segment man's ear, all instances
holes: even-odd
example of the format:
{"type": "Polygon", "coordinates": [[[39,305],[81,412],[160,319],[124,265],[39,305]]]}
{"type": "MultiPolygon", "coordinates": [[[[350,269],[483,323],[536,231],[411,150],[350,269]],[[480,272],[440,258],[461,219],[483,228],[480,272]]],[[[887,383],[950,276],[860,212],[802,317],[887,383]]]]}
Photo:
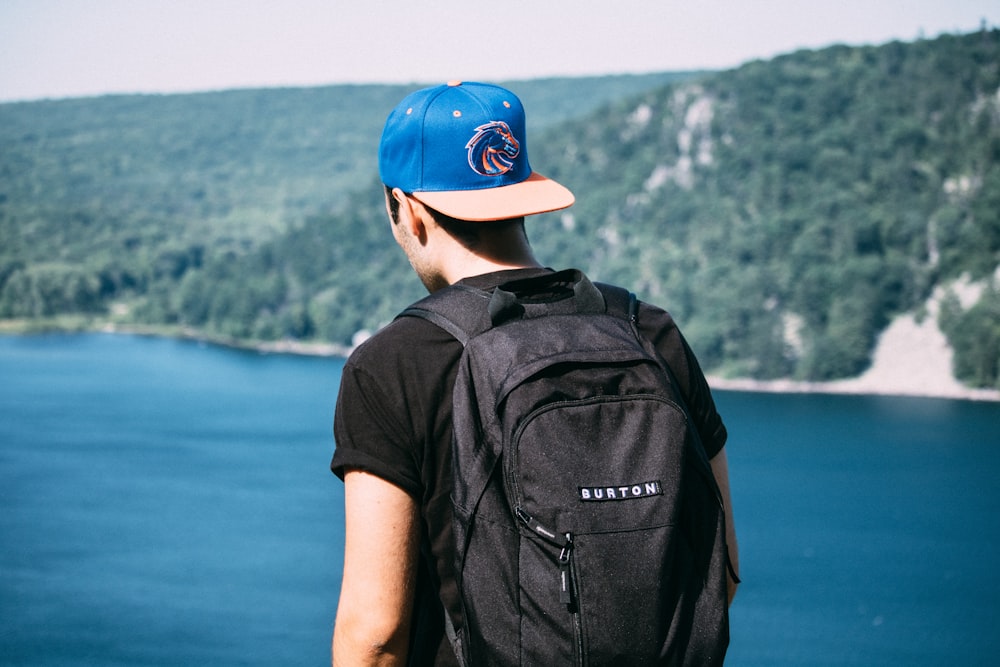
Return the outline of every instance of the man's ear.
{"type": "Polygon", "coordinates": [[[386,188],[384,193],[385,197],[385,209],[390,222],[394,224],[398,222],[400,206],[405,199],[404,193],[398,188],[390,189],[386,188]]]}
{"type": "Polygon", "coordinates": [[[407,232],[422,243],[425,242],[427,233],[425,217],[429,217],[429,213],[419,201],[408,196],[400,188],[393,188],[389,196],[393,197],[398,204],[398,214],[394,222],[399,225],[404,225],[407,232]]]}

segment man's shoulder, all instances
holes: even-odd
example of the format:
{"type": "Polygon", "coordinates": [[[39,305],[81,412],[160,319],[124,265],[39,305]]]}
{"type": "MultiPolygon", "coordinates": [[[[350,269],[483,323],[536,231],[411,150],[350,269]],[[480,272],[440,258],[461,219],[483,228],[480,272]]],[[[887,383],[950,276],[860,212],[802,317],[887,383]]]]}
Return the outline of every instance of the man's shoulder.
{"type": "Polygon", "coordinates": [[[364,368],[394,366],[409,360],[435,355],[443,350],[447,350],[456,346],[460,349],[461,345],[455,338],[439,327],[424,319],[416,317],[397,317],[355,348],[346,362],[351,366],[364,368]]]}

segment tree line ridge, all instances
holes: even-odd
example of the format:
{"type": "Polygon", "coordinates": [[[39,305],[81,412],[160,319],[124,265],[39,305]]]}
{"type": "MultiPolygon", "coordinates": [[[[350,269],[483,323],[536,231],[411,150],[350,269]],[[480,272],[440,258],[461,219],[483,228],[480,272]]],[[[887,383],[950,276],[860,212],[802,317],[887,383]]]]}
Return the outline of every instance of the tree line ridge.
{"type": "MultiPolygon", "coordinates": [[[[869,366],[877,338],[896,315],[919,312],[935,289],[964,280],[980,286],[975,303],[947,295],[934,315],[954,351],[955,375],[971,387],[1000,386],[1000,31],[987,30],[907,43],[801,51],[725,71],[509,82],[527,106],[533,167],[567,184],[578,196],[574,208],[529,221],[528,232],[541,258],[554,266],[579,266],[595,279],[624,284],[674,313],[706,369],[723,377],[824,381],[857,376],[869,366]]],[[[0,318],[23,326],[139,326],[182,329],[241,341],[350,344],[358,334],[383,325],[422,290],[388,235],[375,167],[376,140],[386,113],[412,86],[336,86],[168,96],[122,96],[0,105],[0,318]]]]}

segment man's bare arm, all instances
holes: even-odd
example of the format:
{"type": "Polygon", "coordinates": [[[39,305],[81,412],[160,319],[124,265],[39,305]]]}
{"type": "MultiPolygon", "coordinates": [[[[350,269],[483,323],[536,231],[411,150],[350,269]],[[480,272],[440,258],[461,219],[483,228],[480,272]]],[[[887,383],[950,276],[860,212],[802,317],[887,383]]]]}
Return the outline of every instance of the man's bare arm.
{"type": "Polygon", "coordinates": [[[345,550],[343,578],[332,645],[332,662],[335,667],[404,665],[406,661],[419,551],[419,509],[415,500],[399,487],[378,477],[362,471],[349,471],[345,476],[345,550]]]}
{"type": "MultiPolygon", "coordinates": [[[[728,548],[730,560],[733,570],[739,575],[739,560],[737,540],[736,536],[730,490],[727,457],[724,449],[710,460],[711,468],[721,492],[724,505],[728,548]]],[[[730,605],[734,597],[738,584],[733,578],[731,574],[727,572],[728,588],[728,598],[730,605]]]]}

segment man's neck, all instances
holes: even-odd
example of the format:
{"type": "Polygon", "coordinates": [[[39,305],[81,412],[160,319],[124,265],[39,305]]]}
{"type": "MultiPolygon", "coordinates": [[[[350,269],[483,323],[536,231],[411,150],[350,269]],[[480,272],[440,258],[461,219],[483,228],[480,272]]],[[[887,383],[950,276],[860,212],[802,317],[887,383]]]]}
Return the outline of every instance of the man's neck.
{"type": "Polygon", "coordinates": [[[432,284],[425,283],[430,292],[468,277],[515,269],[542,268],[521,228],[510,226],[493,230],[485,230],[474,247],[469,247],[451,235],[431,219],[424,224],[428,234],[425,246],[429,249],[428,265],[435,269],[431,274],[432,284]]]}
{"type": "Polygon", "coordinates": [[[533,256],[501,261],[474,255],[469,261],[458,262],[446,268],[444,276],[448,284],[453,284],[465,278],[508,270],[539,268],[544,268],[533,256]]]}

